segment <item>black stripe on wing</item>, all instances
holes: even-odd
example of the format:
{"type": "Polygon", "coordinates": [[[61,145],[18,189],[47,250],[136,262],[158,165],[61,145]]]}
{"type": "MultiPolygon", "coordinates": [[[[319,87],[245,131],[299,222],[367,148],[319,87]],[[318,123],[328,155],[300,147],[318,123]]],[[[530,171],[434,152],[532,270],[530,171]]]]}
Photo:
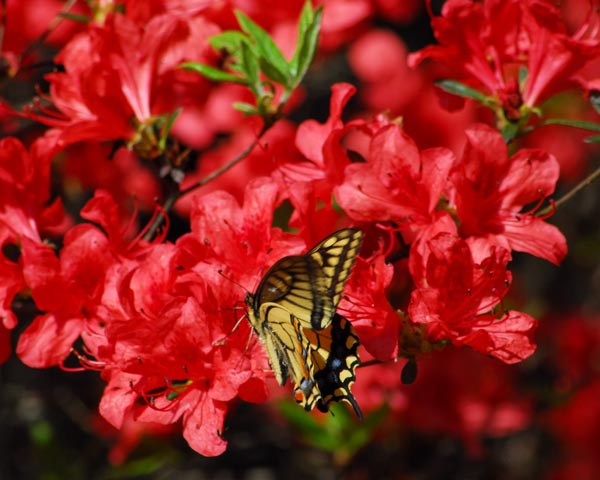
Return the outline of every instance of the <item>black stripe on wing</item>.
{"type": "Polygon", "coordinates": [[[351,392],[351,388],[355,380],[355,371],[361,361],[358,354],[359,340],[350,323],[343,317],[336,313],[330,326],[326,329],[318,331],[305,331],[309,348],[308,365],[311,374],[298,383],[295,390],[297,401],[307,410],[311,410],[316,406],[321,412],[328,412],[330,403],[344,401],[350,404],[354,410],[358,418],[362,419],[362,412],[351,392]]]}
{"type": "Polygon", "coordinates": [[[350,273],[361,246],[363,235],[362,231],[358,229],[343,229],[329,236],[307,253],[307,257],[313,260],[310,264],[317,274],[313,275],[315,297],[323,300],[320,304],[316,302],[310,321],[312,328],[317,329],[325,328],[331,321],[341,297],[342,291],[350,273]]]}

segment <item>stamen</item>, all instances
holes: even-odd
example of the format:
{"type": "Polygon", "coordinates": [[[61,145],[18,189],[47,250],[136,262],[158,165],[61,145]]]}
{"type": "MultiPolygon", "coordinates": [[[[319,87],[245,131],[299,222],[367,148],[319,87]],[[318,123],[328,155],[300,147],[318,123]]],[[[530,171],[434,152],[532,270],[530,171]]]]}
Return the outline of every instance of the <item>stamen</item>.
{"type": "MultiPolygon", "coordinates": [[[[79,353],[75,348],[71,348],[70,353],[74,354],[79,361],[82,366],[80,367],[67,367],[64,363],[66,359],[62,361],[59,367],[64,371],[71,372],[78,372],[86,370],[101,371],[104,369],[106,363],[95,360],[93,360],[79,353]]],[[[86,354],[90,354],[87,351],[86,354]]]]}

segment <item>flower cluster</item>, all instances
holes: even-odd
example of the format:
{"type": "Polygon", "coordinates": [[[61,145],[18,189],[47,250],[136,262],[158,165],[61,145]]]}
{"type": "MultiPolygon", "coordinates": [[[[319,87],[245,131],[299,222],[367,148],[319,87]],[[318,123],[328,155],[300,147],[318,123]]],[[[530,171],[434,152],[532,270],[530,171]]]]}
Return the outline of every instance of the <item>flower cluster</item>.
{"type": "MultiPolygon", "coordinates": [[[[393,57],[405,62],[406,50],[382,33],[365,30],[374,14],[398,19],[416,12],[415,2],[406,2],[406,10],[383,1],[356,1],[341,15],[346,1],[325,2],[321,47],[333,52],[347,40],[363,34],[351,50],[351,64],[365,84],[359,95],[371,108],[404,113],[402,118],[371,111],[347,121],[342,115],[357,89],[342,81],[332,86],[328,120],[322,123],[310,118],[297,125],[281,116],[304,101],[300,87],[281,108],[256,108],[273,116],[249,119],[231,109],[232,103],[253,101],[241,75],[233,83],[216,83],[180,67],[183,62],[197,62],[215,69],[229,65],[227,55],[212,48],[210,38],[236,26],[235,3],[125,0],[77,6],[90,19],[54,41],[61,46],[53,61],[62,68],[45,75],[49,91],[22,110],[3,101],[1,113],[49,127],[32,138],[7,137],[0,142],[0,362],[9,359],[13,340],[17,357],[28,366],[95,369],[106,384],[98,411],[115,428],[125,428],[133,422],[167,425],[181,422],[185,439],[194,450],[209,457],[225,451],[224,423],[229,408],[239,399],[258,403],[267,400],[270,372],[264,349],[236,308],[256,287],[267,269],[283,256],[301,254],[339,227],[356,226],[365,232],[364,244],[338,310],[352,323],[364,349],[363,360],[377,365],[358,369],[355,390],[357,401],[368,414],[385,400],[419,429],[455,433],[473,446],[481,430],[497,436],[525,426],[532,402],[484,380],[489,370],[510,382],[513,375],[500,364],[518,364],[535,353],[537,320],[507,299],[514,277],[510,269],[515,251],[560,264],[568,253],[564,235],[547,221],[554,210],[552,198],[560,176],[559,163],[551,151],[506,145],[507,124],[525,135],[532,115],[543,116],[542,102],[572,86],[590,86],[579,77],[584,66],[600,54],[600,40],[593,11],[578,31],[569,35],[558,10],[546,1],[448,0],[432,24],[438,43],[408,56],[408,65],[437,61],[445,77],[479,90],[490,99],[495,121],[477,119],[471,106],[453,118],[433,104],[431,79],[423,72],[369,57],[370,49],[386,43],[393,57]],[[411,393],[400,385],[402,365],[423,362],[422,377],[461,391],[447,403],[448,415],[431,416],[431,390],[417,386],[411,393]],[[455,372],[473,367],[482,383],[461,382],[455,372]],[[25,301],[36,305],[31,322],[17,308],[25,301]],[[426,124],[434,116],[443,134],[426,124]],[[21,321],[20,334],[11,340],[11,333],[21,321]],[[435,364],[447,365],[446,376],[435,364]]],[[[302,2],[242,2],[245,13],[260,22],[286,54],[293,54],[295,23],[303,8],[302,2]]],[[[15,53],[27,39],[8,29],[9,44],[1,53],[15,77],[26,62],[15,53]]],[[[8,0],[8,18],[26,10],[20,2],[8,0]]],[[[276,87],[267,95],[273,103],[285,95],[276,87]]],[[[266,68],[261,78],[273,80],[278,75],[266,68]]]]}

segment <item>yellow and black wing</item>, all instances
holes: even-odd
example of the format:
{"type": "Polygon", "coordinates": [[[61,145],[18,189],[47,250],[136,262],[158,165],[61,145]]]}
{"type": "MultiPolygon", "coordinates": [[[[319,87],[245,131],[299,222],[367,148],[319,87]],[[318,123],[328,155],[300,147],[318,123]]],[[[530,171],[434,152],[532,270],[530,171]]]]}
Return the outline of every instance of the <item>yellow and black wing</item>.
{"type": "Polygon", "coordinates": [[[355,371],[361,361],[358,354],[359,340],[350,322],[340,315],[335,314],[330,326],[322,330],[303,330],[307,342],[305,349],[307,351],[306,360],[310,374],[296,383],[295,394],[296,399],[307,411],[311,410],[316,406],[321,412],[328,412],[330,403],[344,401],[350,404],[354,410],[358,418],[362,418],[362,413],[351,392],[351,388],[355,380],[355,371]]]}
{"type": "Polygon", "coordinates": [[[305,328],[322,329],[330,324],[341,297],[342,292],[360,248],[363,235],[360,229],[344,229],[336,232],[325,239],[304,255],[284,257],[273,265],[264,276],[251,300],[257,318],[264,317],[259,310],[267,308],[268,304],[275,303],[295,316],[305,328]]]}
{"type": "Polygon", "coordinates": [[[288,315],[287,319],[281,315],[286,311],[278,306],[266,311],[268,320],[256,324],[257,319],[250,314],[251,322],[264,344],[276,379],[280,385],[284,385],[288,377],[292,380],[294,387],[294,395],[296,400],[305,410],[310,411],[316,406],[321,412],[327,412],[331,403],[344,401],[350,404],[358,417],[362,419],[362,413],[351,392],[351,388],[355,380],[355,371],[360,362],[358,353],[359,341],[350,323],[340,315],[336,314],[328,327],[320,330],[305,329],[293,315],[288,315]]]}
{"type": "Polygon", "coordinates": [[[362,414],[350,390],[355,378],[355,370],[359,363],[358,349],[359,341],[350,323],[336,312],[343,289],[360,248],[363,234],[359,229],[343,229],[329,236],[304,255],[284,257],[273,265],[263,277],[255,294],[247,294],[246,299],[250,323],[264,344],[276,379],[280,385],[284,385],[288,376],[293,381],[296,400],[307,410],[312,410],[315,406],[322,411],[328,411],[331,402],[345,401],[351,405],[360,419],[362,414]]]}

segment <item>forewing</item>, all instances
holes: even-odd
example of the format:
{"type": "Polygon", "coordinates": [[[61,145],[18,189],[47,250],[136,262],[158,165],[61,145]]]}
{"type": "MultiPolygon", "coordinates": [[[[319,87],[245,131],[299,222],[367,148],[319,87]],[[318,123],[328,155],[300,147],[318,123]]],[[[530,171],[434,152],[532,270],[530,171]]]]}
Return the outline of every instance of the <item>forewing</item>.
{"type": "Polygon", "coordinates": [[[258,306],[270,302],[276,303],[286,309],[298,319],[304,328],[322,329],[330,324],[341,296],[344,286],[360,248],[363,232],[357,229],[343,229],[329,236],[305,255],[285,257],[274,264],[264,276],[257,290],[258,306]]]}
{"type": "Polygon", "coordinates": [[[310,325],[310,321],[315,305],[316,290],[315,285],[316,281],[315,276],[320,274],[307,256],[288,256],[276,262],[263,278],[257,290],[256,296],[261,306],[270,303],[275,303],[292,314],[303,324],[310,325]]]}
{"type": "Polygon", "coordinates": [[[323,299],[323,302],[315,302],[310,321],[312,328],[319,329],[327,327],[331,322],[340,299],[345,284],[349,276],[362,242],[363,234],[360,229],[344,229],[336,232],[325,239],[305,255],[312,260],[308,264],[318,273],[314,279],[313,293],[315,298],[323,299]]]}

